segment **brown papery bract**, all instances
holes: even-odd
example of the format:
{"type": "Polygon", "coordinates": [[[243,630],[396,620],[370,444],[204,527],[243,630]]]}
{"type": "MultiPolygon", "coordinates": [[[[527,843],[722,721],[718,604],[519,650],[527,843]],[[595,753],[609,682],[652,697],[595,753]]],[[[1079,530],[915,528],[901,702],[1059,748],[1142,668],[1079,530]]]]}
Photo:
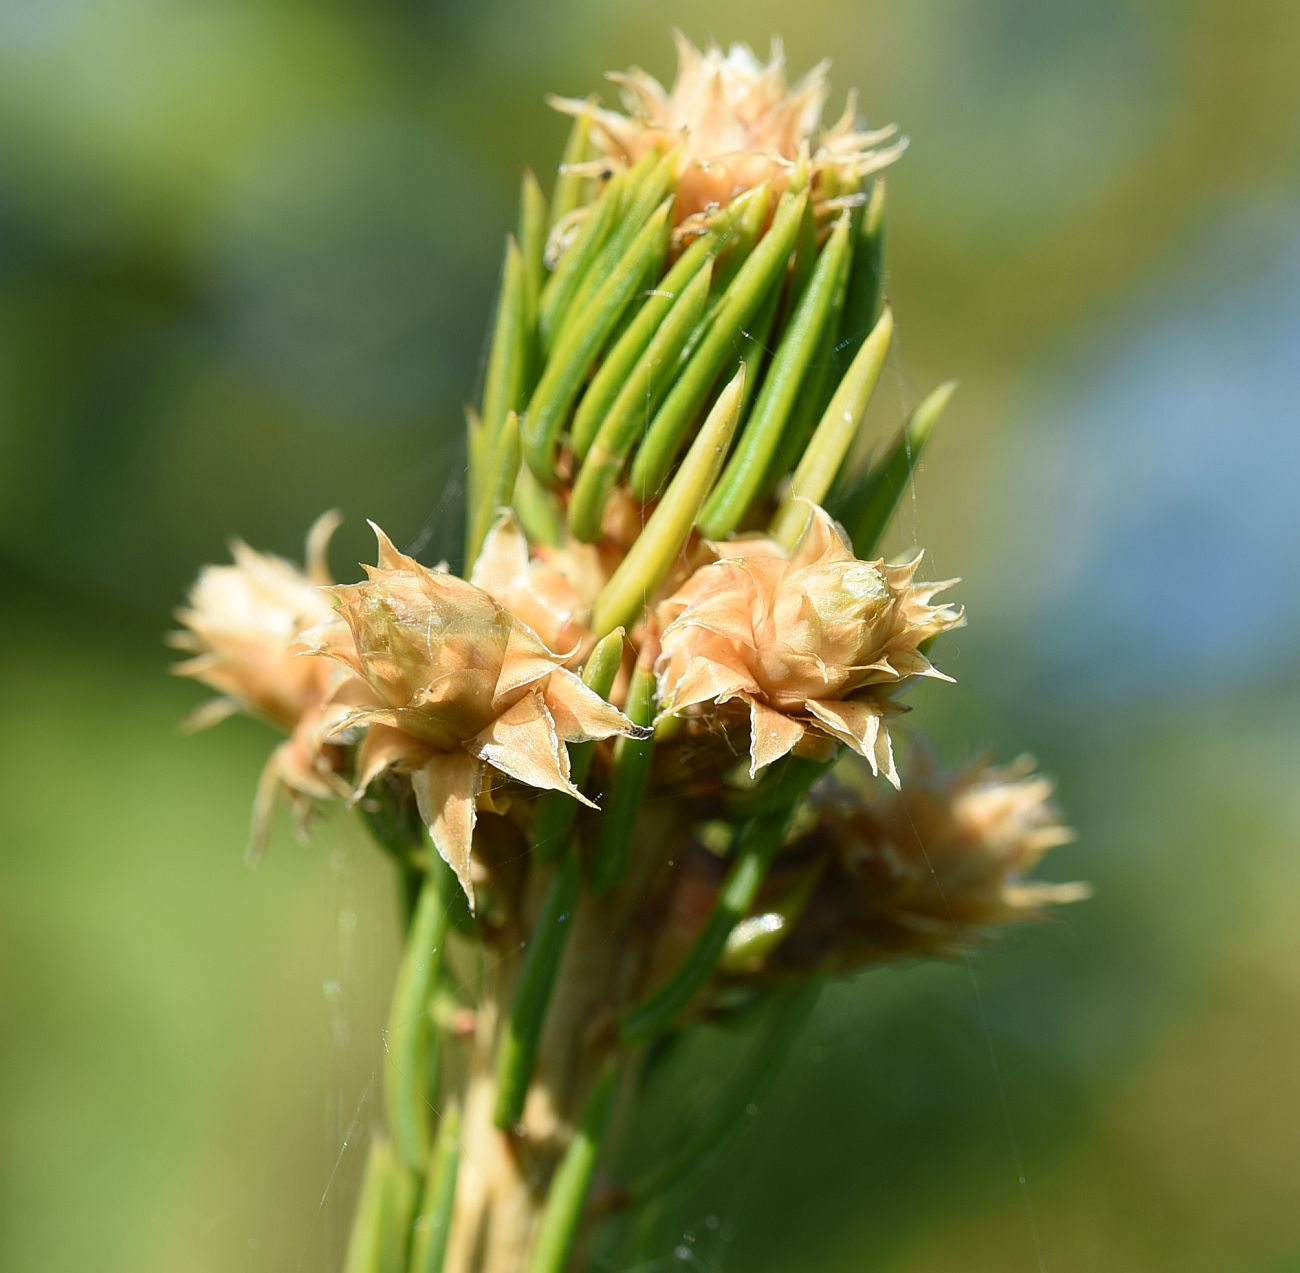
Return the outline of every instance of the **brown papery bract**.
{"type": "Polygon", "coordinates": [[[490,769],[528,786],[562,791],[591,805],[571,782],[566,744],[637,733],[632,723],[564,666],[567,654],[553,650],[488,592],[443,570],[430,569],[403,553],[377,527],[378,565],[367,568],[368,581],[331,588],[338,617],[315,631],[313,652],[333,659],[352,673],[339,688],[339,699],[349,706],[334,732],[340,736],[364,727],[357,755],[356,795],[390,767],[410,774],[419,809],[439,853],[453,869],[472,903],[471,845],[477,802],[490,769]]]}
{"type": "Polygon", "coordinates": [[[346,794],[348,788],[337,772],[342,755],[326,740],[340,712],[327,704],[338,676],[329,666],[301,658],[304,632],[332,615],[330,600],[323,586],[331,582],[326,561],[327,544],[340,519],[333,511],[318,518],[308,535],[306,571],[279,557],[256,551],[238,539],[231,544],[233,565],[204,567],[177,617],[184,628],[170,636],[171,645],[192,655],[172,670],[217,690],[221,694],[192,713],[186,723],[189,728],[203,728],[241,710],[267,721],[290,737],[275,749],[263,770],[255,801],[249,853],[256,855],[264,845],[276,793],[288,792],[302,826],[316,801],[346,794]]]}
{"type": "MultiPolygon", "coordinates": [[[[749,915],[737,926],[718,986],[781,981],[823,973],[846,974],[884,963],[931,957],[960,957],[970,945],[1009,925],[1044,918],[1051,907],[1089,897],[1086,884],[1037,882],[1029,877],[1049,850],[1074,839],[1052,801],[1052,783],[1024,756],[1009,766],[975,763],[953,775],[942,772],[924,758],[901,791],[877,795],[860,761],[846,760],[815,796],[815,807],[804,811],[805,825],[784,847],[749,915]]],[[[686,847],[657,937],[657,966],[675,967],[702,931],[724,877],[725,864],[698,841],[686,847]]]]}
{"type": "Polygon", "coordinates": [[[751,775],[790,752],[811,732],[848,744],[896,786],[899,782],[885,719],[900,710],[892,697],[905,680],[923,676],[948,680],[919,649],[923,642],[964,622],[961,610],[929,602],[953,581],[917,584],[913,579],[921,557],[899,566],[857,560],[841,528],[821,509],[815,507],[803,538],[790,556],[775,541],[757,538],[712,545],[719,559],[696,570],[684,586],[661,606],[662,650],[657,666],[663,713],[700,712],[705,704],[743,703],[749,710],[751,775]]]}
{"type": "Polygon", "coordinates": [[[824,809],[812,831],[789,846],[790,862],[822,861],[825,865],[814,893],[775,958],[774,967],[802,968],[806,965],[841,972],[880,961],[960,953],[966,944],[1001,926],[1042,917],[1048,907],[1087,898],[1090,889],[1080,883],[1048,883],[1027,879],[1047,851],[1074,838],[1053,804],[1051,780],[1035,772],[1032,759],[1025,757],[1009,766],[973,765],[951,776],[927,767],[900,792],[878,799],[851,798],[824,809]]]}
{"type": "Polygon", "coordinates": [[[767,182],[778,193],[785,187],[802,149],[810,149],[813,175],[830,168],[855,182],[893,162],[907,145],[893,126],[869,132],[857,128],[853,99],[833,127],[821,128],[821,118],[827,95],[827,63],[821,63],[795,85],[788,85],[782,46],[775,40],[766,65],[745,44],[735,44],[725,53],[716,44],[702,50],[677,31],[678,75],[669,89],[638,67],[607,77],[621,88],[627,114],[595,107],[581,99],[551,98],[554,107],[572,115],[592,113],[595,137],[608,164],[630,165],[652,150],[681,145],[676,217],[681,221],[767,182]]]}
{"type": "Polygon", "coordinates": [[[505,512],[489,531],[471,574],[469,581],[490,594],[522,622],[531,628],[549,648],[567,654],[572,661],[585,657],[596,639],[590,629],[591,609],[610,573],[604,564],[600,546],[570,540],[560,547],[541,546],[531,549],[513,513],[505,512]]]}

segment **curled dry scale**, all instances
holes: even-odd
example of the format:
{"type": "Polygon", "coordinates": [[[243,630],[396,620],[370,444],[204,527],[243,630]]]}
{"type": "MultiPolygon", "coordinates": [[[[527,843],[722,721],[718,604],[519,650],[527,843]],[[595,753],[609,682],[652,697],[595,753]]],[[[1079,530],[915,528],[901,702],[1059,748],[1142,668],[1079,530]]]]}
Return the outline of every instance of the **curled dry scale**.
{"type": "Polygon", "coordinates": [[[943,638],[965,620],[917,553],[892,563],[879,556],[880,537],[952,390],[936,388],[890,436],[863,435],[863,417],[889,352],[893,318],[881,291],[886,169],[905,149],[896,129],[864,130],[853,103],[825,126],[826,67],[789,86],[779,47],[765,65],[746,48],[700,50],[678,37],[679,74],[669,89],[638,69],[614,76],[623,111],[591,99],[554,99],[574,123],[549,190],[525,173],[518,227],[508,240],[482,399],[468,419],[469,477],[462,573],[413,559],[376,527],[377,557],[360,582],[335,582],[326,563],[333,513],[312,528],[304,569],[236,543],[233,564],[204,568],[180,617],[181,671],[218,691],[194,722],[249,711],[280,730],[254,801],[254,851],[282,797],[305,830],[328,801],[354,806],[403,881],[405,940],[386,1042],[385,1083],[344,1266],[351,1273],[632,1267],[657,1239],[652,1217],[721,1141],[788,1048],[821,984],[886,961],[952,955],[993,927],[1032,918],[1085,890],[1026,879],[1045,851],[1069,838],[1030,762],[941,773],[917,747],[901,767],[894,748],[908,689],[923,677],[943,681],[943,638]],[[620,1135],[667,1042],[699,1025],[746,1017],[760,1033],[744,1068],[689,1139],[633,1178],[622,1165],[620,1135]]]}

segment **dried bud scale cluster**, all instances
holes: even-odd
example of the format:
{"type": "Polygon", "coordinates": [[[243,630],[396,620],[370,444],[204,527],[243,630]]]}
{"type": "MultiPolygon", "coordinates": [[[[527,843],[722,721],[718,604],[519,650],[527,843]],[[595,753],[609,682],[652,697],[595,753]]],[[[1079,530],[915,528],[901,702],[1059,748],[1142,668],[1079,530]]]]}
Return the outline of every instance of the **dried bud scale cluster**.
{"type": "Polygon", "coordinates": [[[744,48],[700,50],[678,37],[679,77],[668,89],[638,70],[617,77],[629,114],[563,99],[575,128],[549,199],[527,178],[518,239],[510,241],[482,402],[470,418],[466,561],[460,574],[414,560],[377,529],[378,557],[359,583],[333,583],[322,560],[332,517],[316,529],[308,573],[237,544],[234,566],[206,569],[180,617],[189,660],[178,668],[222,695],[201,717],[248,710],[287,734],[269,761],[258,799],[258,834],[280,789],[304,813],[324,799],[360,803],[419,891],[395,1006],[410,1055],[450,1052],[433,1091],[405,1071],[390,1076],[389,1123],[398,1156],[377,1147],[366,1186],[403,1203],[359,1210],[355,1251],[396,1244],[411,1267],[560,1270],[570,1255],[617,1072],[641,1044],[773,986],[913,955],[947,955],[969,937],[1079,896],[1078,888],[1027,884],[1021,877],[1063,836],[1043,781],[1020,771],[971,770],[952,779],[900,777],[889,726],[919,679],[949,680],[930,659],[931,644],[964,623],[962,610],[934,599],[953,583],[918,581],[919,555],[893,563],[876,549],[895,496],[951,390],[927,398],[876,466],[858,472],[847,457],[888,352],[894,322],[881,294],[884,199],[878,172],[902,152],[893,130],[861,131],[852,113],[824,130],[825,67],[788,88],[779,45],[766,65],[744,48]],[[434,1024],[438,965],[423,947],[467,899],[450,951],[492,951],[472,1029],[443,1034],[434,1024]],[[428,1108],[455,1109],[431,1141],[428,1108]],[[436,1240],[415,1221],[442,1206],[436,1240]]]}
{"type": "Polygon", "coordinates": [[[311,634],[310,653],[333,659],[351,673],[335,686],[335,697],[351,706],[335,727],[338,737],[360,729],[356,768],[356,797],[361,799],[372,782],[389,769],[409,773],[420,812],[440,856],[453,869],[472,905],[471,845],[479,795],[493,772],[527,787],[558,791],[592,804],[572,783],[567,745],[635,733],[637,727],[564,666],[565,655],[553,650],[490,593],[443,570],[430,569],[399,552],[378,527],[379,564],[367,568],[367,582],[330,588],[339,617],[311,634]]]}
{"type": "Polygon", "coordinates": [[[1047,851],[1073,839],[1052,802],[1052,784],[1024,757],[1009,766],[974,764],[950,776],[923,761],[901,790],[885,794],[870,791],[861,767],[845,766],[811,812],[812,823],[789,841],[778,868],[770,874],[754,913],[734,930],[726,961],[728,976],[784,978],[846,972],[881,963],[928,957],[956,957],[1003,925],[1042,918],[1050,906],[1081,900],[1089,894],[1085,885],[1041,883],[1027,878],[1047,851]]]}
{"type": "Polygon", "coordinates": [[[660,701],[666,713],[744,703],[750,719],[750,777],[799,746],[812,734],[848,745],[897,787],[899,781],[885,718],[899,710],[892,694],[912,676],[944,677],[920,650],[919,645],[961,624],[962,612],[928,602],[950,583],[914,584],[919,557],[899,566],[857,560],[842,530],[818,507],[793,554],[766,538],[743,539],[713,547],[719,560],[698,569],[661,607],[660,701]]]}
{"type": "Polygon", "coordinates": [[[675,33],[678,67],[675,82],[668,88],[639,68],[608,76],[620,88],[626,113],[595,107],[582,99],[552,98],[555,108],[579,117],[590,111],[601,164],[632,165],[647,154],[679,143],[677,215],[680,220],[727,202],[768,182],[778,194],[784,188],[803,151],[807,151],[815,168],[848,187],[893,162],[907,146],[894,126],[871,131],[858,129],[852,98],[834,126],[821,126],[828,90],[829,62],[821,63],[792,87],[787,83],[783,48],[774,39],[769,61],[764,65],[747,46],[736,44],[724,53],[717,45],[701,50],[680,32],[675,33]]]}
{"type": "Polygon", "coordinates": [[[295,808],[300,825],[306,825],[315,802],[346,794],[349,786],[341,775],[343,757],[330,738],[341,711],[331,706],[335,676],[327,666],[302,659],[304,632],[333,615],[323,586],[330,582],[325,552],[339,515],[329,512],[318,519],[309,533],[306,572],[285,560],[255,551],[237,539],[232,545],[233,565],[205,567],[191,591],[187,605],[176,613],[183,627],[171,635],[169,643],[191,655],[173,670],[214,688],[220,695],[192,713],[186,725],[202,729],[240,710],[267,721],[289,737],[275,748],[264,769],[254,806],[250,854],[257,855],[266,841],[275,795],[285,791],[295,808]]]}

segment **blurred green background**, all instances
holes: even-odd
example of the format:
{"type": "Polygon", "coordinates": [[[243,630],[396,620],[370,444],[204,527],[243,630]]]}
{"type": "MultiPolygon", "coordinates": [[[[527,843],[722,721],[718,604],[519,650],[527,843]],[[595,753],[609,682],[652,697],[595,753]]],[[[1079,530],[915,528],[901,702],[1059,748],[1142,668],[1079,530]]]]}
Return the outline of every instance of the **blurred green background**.
{"type": "MultiPolygon", "coordinates": [[[[476,389],[499,256],[523,164],[549,172],[566,131],[542,93],[583,94],[632,61],[669,74],[671,22],[698,39],[784,40],[796,72],[830,54],[837,97],[855,85],[872,121],[900,120],[914,145],[891,179],[890,282],[901,334],[873,419],[882,432],[941,377],[963,385],[895,529],[895,546],[924,543],[938,575],[961,574],[971,625],[946,647],[959,684],[916,699],[926,731],[946,760],[1032,750],[1053,774],[1080,837],[1046,872],[1095,882],[1096,899],[955,964],[879,972],[830,991],[771,1098],[687,1198],[655,1269],[782,1271],[1300,1270],[1300,586],[1300,6],[1280,0],[919,1],[903,5],[757,1],[507,3],[8,0],[0,9],[0,554],[5,576],[3,802],[0,808],[0,1267],[26,1273],[333,1269],[376,1100],[385,996],[394,953],[392,880],[344,817],[303,846],[283,827],[260,870],[241,863],[249,798],[270,736],[246,721],[182,742],[175,723],[199,695],[168,677],[160,634],[199,563],[222,558],[227,534],[291,555],[319,509],[345,509],[337,563],[365,555],[367,515],[432,560],[453,545],[460,507],[460,406],[476,389]]],[[[742,1041],[703,1038],[663,1119],[689,1121],[729,1079],[742,1041]]]]}

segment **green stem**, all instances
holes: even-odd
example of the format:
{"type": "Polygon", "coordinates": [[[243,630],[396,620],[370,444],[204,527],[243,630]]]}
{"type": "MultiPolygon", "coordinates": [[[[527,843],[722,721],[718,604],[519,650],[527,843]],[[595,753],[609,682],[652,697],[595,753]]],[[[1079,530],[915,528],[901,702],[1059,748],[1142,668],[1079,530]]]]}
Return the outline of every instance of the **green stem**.
{"type": "MultiPolygon", "coordinates": [[[[796,466],[830,398],[841,371],[838,344],[832,352],[819,354],[809,368],[794,408],[784,429],[779,447],[770,464],[761,488],[762,496],[767,497],[796,466]]],[[[837,334],[837,342],[849,339],[844,333],[843,314],[856,259],[849,261],[849,268],[841,271],[838,284],[832,297],[825,330],[827,335],[837,334]]],[[[854,354],[862,341],[853,335],[852,343],[854,354]]]]}
{"type": "Polygon", "coordinates": [[[910,415],[885,459],[868,474],[844,511],[843,520],[859,557],[866,558],[874,554],[902,494],[907,487],[932,432],[956,388],[956,382],[946,382],[925,398],[910,415]]]}
{"type": "Polygon", "coordinates": [[[528,943],[516,991],[497,1052],[494,1121],[501,1129],[510,1129],[520,1121],[537,1054],[541,1033],[577,898],[580,879],[580,859],[575,851],[566,852],[552,876],[528,943]]]}
{"type": "MultiPolygon", "coordinates": [[[[532,838],[535,854],[540,861],[552,860],[567,848],[579,805],[568,793],[561,791],[546,792],[540,799],[532,830],[532,838]]],[[[609,698],[620,667],[625,639],[623,630],[619,627],[599,641],[588,657],[583,672],[584,683],[603,698],[609,698]]],[[[594,757],[595,742],[588,742],[569,745],[570,779],[574,786],[582,788],[594,757]]]]}
{"type": "MultiPolygon", "coordinates": [[[[563,856],[549,884],[529,942],[496,1057],[496,1101],[493,1119],[498,1127],[509,1130],[519,1122],[532,1077],[544,1022],[578,896],[582,863],[570,836],[578,803],[562,792],[550,793],[539,811],[535,828],[535,844],[564,844],[563,856]]],[[[607,697],[618,673],[624,642],[621,629],[606,636],[593,650],[584,669],[584,683],[603,697],[607,697]]],[[[580,788],[592,762],[594,744],[588,743],[571,749],[571,780],[580,788]]]]}
{"type": "MultiPolygon", "coordinates": [[[[712,261],[707,258],[681,290],[668,291],[667,284],[646,304],[628,331],[628,348],[641,339],[641,318],[648,314],[656,321],[653,332],[631,361],[616,348],[596,376],[575,417],[574,442],[584,456],[570,500],[569,522],[572,533],[585,542],[596,542],[600,537],[605,507],[641,431],[645,417],[652,411],[670,382],[679,357],[705,309],[711,282],[712,261]],[[596,434],[584,448],[580,428],[596,434]],[[612,367],[619,375],[617,382],[601,373],[612,367]],[[588,409],[587,403],[598,399],[598,408],[588,409]]],[[[687,251],[707,245],[702,240],[687,251]]]]}
{"type": "MultiPolygon", "coordinates": [[[[624,876],[636,814],[646,785],[653,754],[654,735],[647,739],[620,738],[614,749],[609,792],[599,821],[591,871],[593,889],[598,894],[606,892],[618,884],[624,876]]],[[[634,671],[628,692],[625,713],[635,724],[648,727],[653,723],[657,704],[656,679],[651,668],[639,666],[634,671]]]]}
{"type": "Polygon", "coordinates": [[[620,1039],[627,1044],[642,1044],[672,1025],[713,975],[731,932],[752,906],[768,869],[784,839],[797,803],[824,768],[823,763],[789,757],[771,780],[769,807],[752,818],[737,831],[734,859],[702,931],[676,972],[660,987],[626,1012],[620,1024],[620,1039]]]}
{"type": "Polygon", "coordinates": [[[538,305],[538,332],[543,354],[548,352],[569,305],[587,269],[603,244],[617,218],[621,204],[621,182],[616,177],[596,197],[589,207],[579,230],[544,283],[538,305]]]}
{"type": "MultiPolygon", "coordinates": [[[[657,163],[651,163],[652,155],[645,158],[644,178],[639,179],[630,171],[618,223],[588,269],[571,302],[564,327],[587,324],[594,300],[619,261],[626,254],[646,223],[665,200],[675,199],[676,177],[679,154],[675,152],[661,157],[657,163]]],[[[568,332],[562,329],[559,339],[564,339],[568,332]]]]}
{"type": "MultiPolygon", "coordinates": [[[[663,381],[697,326],[711,282],[705,280],[697,309],[684,310],[684,294],[703,269],[712,277],[714,262],[729,240],[748,201],[742,196],[709,220],[707,230],[683,251],[663,279],[653,283],[649,296],[598,367],[575,412],[572,434],[573,449],[584,461],[594,442],[610,453],[614,438],[622,438],[630,426],[625,423],[628,414],[644,416],[655,408],[665,390],[649,378],[650,371],[661,368],[663,381]],[[661,334],[665,321],[682,328],[668,343],[661,334]]],[[[629,434],[626,449],[630,449],[633,437],[629,434]]]]}
{"type": "Polygon", "coordinates": [[[483,544],[499,511],[511,505],[520,466],[520,428],[517,414],[512,409],[499,427],[492,449],[493,453],[484,463],[480,490],[473,510],[465,556],[466,569],[471,571],[483,544]]]}
{"type": "Polygon", "coordinates": [[[438,1036],[431,1028],[428,1008],[441,965],[448,928],[448,908],[442,890],[443,872],[427,873],[410,923],[392,1001],[387,1029],[388,1064],[385,1097],[388,1123],[398,1158],[411,1172],[422,1173],[429,1151],[429,1079],[436,1056],[438,1036]]]}
{"type": "Polygon", "coordinates": [[[688,539],[700,510],[720,471],[739,420],[745,380],[744,364],[722,391],[661,500],[632,547],[602,591],[593,608],[592,629],[599,634],[634,623],[666,577],[676,557],[688,539]]]}
{"type": "Polygon", "coordinates": [[[413,1187],[411,1177],[398,1163],[387,1140],[377,1134],[371,1144],[343,1267],[344,1273],[406,1273],[406,1242],[409,1229],[413,1187]]]}
{"type": "Polygon", "coordinates": [[[536,315],[545,276],[544,253],[548,226],[546,199],[532,171],[525,168],[521,184],[520,215],[518,238],[526,284],[527,308],[530,315],[536,315]]]}
{"type": "Polygon", "coordinates": [[[891,342],[893,329],[892,312],[886,307],[869,337],[863,343],[827,407],[792,477],[789,491],[773,522],[772,535],[789,549],[793,549],[807,525],[810,514],[809,503],[822,504],[848,454],[880,377],[891,342]]]}
{"type": "Polygon", "coordinates": [[[460,1151],[460,1114],[457,1105],[449,1105],[443,1112],[428,1169],[420,1212],[415,1218],[413,1226],[413,1242],[409,1273],[440,1273],[443,1268],[454,1203],[460,1151]]]}
{"type": "Polygon", "coordinates": [[[631,485],[643,502],[656,495],[666,480],[689,428],[731,355],[737,338],[758,311],[769,290],[783,280],[808,195],[786,193],[771,226],[748,257],[705,320],[706,331],[656,415],[632,466],[631,485]]]}
{"type": "Polygon", "coordinates": [[[726,293],[762,235],[767,223],[772,200],[770,183],[765,182],[741,195],[729,206],[737,211],[723,242],[716,273],[716,281],[719,298],[726,293]]]}
{"type": "Polygon", "coordinates": [[[792,886],[764,912],[747,916],[732,931],[719,964],[720,970],[727,973],[745,974],[761,966],[791,934],[807,906],[825,870],[826,860],[819,859],[803,871],[792,886]]]}
{"type": "Polygon", "coordinates": [[[765,1098],[772,1089],[818,998],[821,986],[812,980],[776,990],[759,1035],[747,1046],[745,1062],[727,1082],[721,1084],[707,1111],[683,1144],[627,1187],[634,1205],[658,1199],[679,1186],[713,1159],[741,1124],[749,1106],[765,1098]]]}
{"type": "Polygon", "coordinates": [[[596,100],[593,96],[587,100],[590,109],[576,116],[563,152],[558,175],[553,188],[550,211],[550,226],[555,226],[583,203],[588,179],[574,170],[587,161],[590,153],[589,140],[596,100]]]}
{"type": "Polygon", "coordinates": [[[564,541],[563,512],[557,494],[543,487],[527,466],[522,465],[517,475],[513,500],[513,506],[530,544],[559,547],[564,541]]]}
{"type": "Polygon", "coordinates": [[[577,320],[566,327],[549,354],[547,364],[527,409],[524,442],[526,458],[535,475],[544,482],[553,474],[557,444],[582,385],[620,318],[645,280],[657,275],[668,245],[670,200],[666,199],[650,216],[626,250],[604,275],[604,280],[579,313],[577,320]]]}
{"type": "Polygon", "coordinates": [[[884,292],[885,199],[886,189],[884,177],[877,176],[872,183],[867,203],[854,218],[855,230],[854,264],[845,302],[836,350],[836,369],[842,373],[855,355],[859,344],[876,324],[880,315],[884,292]]]}
{"type": "Polygon", "coordinates": [[[759,495],[812,361],[823,340],[832,304],[846,261],[848,242],[848,219],[841,217],[817,261],[810,284],[805,289],[788,324],[756,406],[739,439],[725,471],[700,520],[701,532],[709,538],[720,539],[738,526],[759,495]]]}
{"type": "Polygon", "coordinates": [[[482,419],[488,438],[494,442],[507,413],[522,406],[527,368],[528,324],[527,281],[522,253],[511,236],[507,241],[505,265],[483,392],[482,419]]]}
{"type": "Polygon", "coordinates": [[[612,1057],[606,1063],[587,1100],[580,1123],[551,1183],[540,1229],[529,1266],[529,1273],[564,1273],[582,1220],[588,1193],[612,1112],[616,1067],[612,1057]]]}
{"type": "Polygon", "coordinates": [[[737,362],[746,365],[746,378],[741,410],[742,415],[747,412],[759,385],[763,383],[765,367],[771,353],[769,341],[784,294],[783,286],[777,286],[770,289],[752,322],[741,332],[736,349],[737,362]]]}

